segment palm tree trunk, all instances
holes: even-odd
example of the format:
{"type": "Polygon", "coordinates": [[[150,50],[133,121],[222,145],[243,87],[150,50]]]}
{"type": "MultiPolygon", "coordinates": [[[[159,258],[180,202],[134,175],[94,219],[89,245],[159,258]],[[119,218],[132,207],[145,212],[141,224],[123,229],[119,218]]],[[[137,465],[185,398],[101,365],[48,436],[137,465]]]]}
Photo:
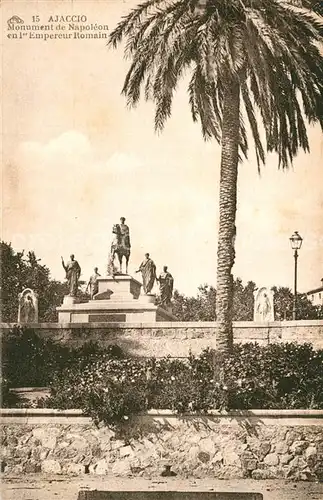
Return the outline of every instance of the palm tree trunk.
{"type": "Polygon", "coordinates": [[[216,315],[218,324],[217,335],[217,349],[224,351],[228,351],[232,348],[233,342],[232,317],[233,293],[233,277],[231,273],[235,258],[235,242],[236,228],[235,223],[237,199],[237,181],[239,154],[239,114],[240,90],[238,81],[229,80],[224,88],[223,111],[222,142],[220,180],[219,210],[220,211],[218,237],[217,264],[217,280],[216,315]]]}

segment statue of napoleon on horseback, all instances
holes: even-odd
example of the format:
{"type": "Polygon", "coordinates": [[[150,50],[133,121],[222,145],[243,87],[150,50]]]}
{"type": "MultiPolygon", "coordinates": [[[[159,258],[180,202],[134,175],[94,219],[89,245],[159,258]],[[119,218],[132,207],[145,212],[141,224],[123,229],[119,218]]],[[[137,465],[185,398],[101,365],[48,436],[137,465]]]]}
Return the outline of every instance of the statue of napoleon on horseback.
{"type": "Polygon", "coordinates": [[[113,227],[112,232],[114,236],[111,246],[111,248],[108,266],[108,275],[112,276],[116,274],[123,274],[122,265],[123,261],[123,257],[125,257],[126,265],[126,274],[128,274],[128,265],[130,254],[131,245],[130,242],[130,234],[129,227],[125,223],[125,218],[121,216],[120,220],[120,224],[114,224],[113,227]],[[120,266],[120,271],[118,272],[114,264],[115,257],[117,254],[120,266]]]}

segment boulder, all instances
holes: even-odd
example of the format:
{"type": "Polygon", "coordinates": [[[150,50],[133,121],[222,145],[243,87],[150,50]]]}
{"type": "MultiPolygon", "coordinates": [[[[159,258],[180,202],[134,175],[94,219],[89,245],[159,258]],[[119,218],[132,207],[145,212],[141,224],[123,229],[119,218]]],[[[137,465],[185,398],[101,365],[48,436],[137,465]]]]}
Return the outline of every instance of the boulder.
{"type": "Polygon", "coordinates": [[[293,455],[291,454],[285,453],[287,454],[280,455],[279,460],[281,465],[285,465],[291,463],[289,462],[293,459],[293,455]]]}
{"type": "Polygon", "coordinates": [[[311,457],[315,457],[317,454],[317,448],[313,446],[309,446],[306,450],[305,452],[305,456],[308,460],[311,457]]]}
{"type": "Polygon", "coordinates": [[[132,450],[131,446],[127,445],[129,446],[125,446],[119,449],[120,457],[123,458],[129,456],[133,456],[134,454],[133,450],[132,450]]]}
{"type": "Polygon", "coordinates": [[[280,454],[287,454],[289,450],[289,448],[285,441],[281,441],[283,442],[278,442],[275,446],[275,453],[280,454]]]}
{"type": "Polygon", "coordinates": [[[96,463],[93,468],[94,469],[94,473],[98,475],[104,475],[108,473],[109,471],[109,467],[107,461],[104,459],[102,459],[96,463]]]}
{"type": "Polygon", "coordinates": [[[265,441],[261,443],[260,444],[258,452],[258,455],[261,460],[270,452],[271,448],[271,444],[268,442],[265,441]]]}
{"type": "Polygon", "coordinates": [[[112,468],[112,473],[117,476],[128,476],[132,473],[130,464],[128,461],[124,460],[125,461],[119,461],[114,464],[112,468]]]}
{"type": "Polygon", "coordinates": [[[44,460],[41,465],[41,472],[51,474],[61,474],[61,466],[59,462],[55,460],[44,460]]]}
{"type": "Polygon", "coordinates": [[[275,453],[271,453],[267,455],[266,455],[263,461],[264,461],[265,464],[269,466],[277,466],[279,462],[279,459],[277,454],[275,453]]]}
{"type": "Polygon", "coordinates": [[[301,455],[303,451],[307,448],[308,444],[306,441],[302,440],[298,441],[294,441],[291,445],[290,448],[290,452],[295,455],[301,455]]]}
{"type": "Polygon", "coordinates": [[[273,472],[267,469],[255,469],[257,470],[253,470],[251,474],[252,479],[259,480],[273,479],[275,476],[273,472]]]}
{"type": "Polygon", "coordinates": [[[202,439],[199,444],[200,450],[203,452],[207,453],[212,457],[215,453],[216,451],[214,442],[209,438],[205,438],[207,439],[202,439]]]}
{"type": "Polygon", "coordinates": [[[232,451],[225,451],[224,449],[223,455],[223,459],[224,465],[228,466],[241,467],[241,461],[239,456],[236,452],[232,451]]]}

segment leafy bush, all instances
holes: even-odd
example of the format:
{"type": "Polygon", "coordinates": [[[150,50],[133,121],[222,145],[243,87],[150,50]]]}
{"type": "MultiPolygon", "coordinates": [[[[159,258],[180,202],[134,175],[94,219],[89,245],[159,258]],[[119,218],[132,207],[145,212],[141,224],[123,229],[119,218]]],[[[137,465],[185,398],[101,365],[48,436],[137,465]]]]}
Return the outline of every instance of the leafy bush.
{"type": "Polygon", "coordinates": [[[110,425],[117,424],[142,411],[152,408],[169,409],[179,413],[200,411],[205,412],[211,409],[302,408],[323,408],[323,351],[314,351],[311,345],[275,344],[264,347],[254,344],[235,345],[232,354],[225,356],[221,353],[208,349],[199,356],[191,356],[186,360],[166,358],[157,360],[111,359],[107,354],[87,365],[75,365],[57,374],[51,386],[50,406],[58,408],[80,408],[97,422],[101,421],[110,425]]]}
{"type": "Polygon", "coordinates": [[[109,423],[113,423],[128,419],[129,415],[139,412],[146,407],[146,389],[147,385],[145,364],[140,361],[132,359],[117,359],[111,358],[110,354],[102,354],[100,361],[90,362],[86,367],[82,366],[82,361],[56,375],[51,385],[51,396],[48,401],[51,408],[80,408],[97,422],[102,421],[109,423]]]}
{"type": "Polygon", "coordinates": [[[16,394],[11,392],[10,389],[10,381],[6,378],[2,376],[1,377],[1,393],[0,395],[1,407],[8,408],[20,407],[20,403],[21,403],[20,399],[16,394]]]}
{"type": "Polygon", "coordinates": [[[80,408],[97,422],[102,421],[112,426],[126,420],[132,415],[151,408],[172,410],[179,413],[190,412],[206,412],[211,409],[302,408],[316,409],[323,408],[323,350],[315,351],[310,344],[274,344],[264,347],[254,344],[235,345],[232,353],[228,355],[209,349],[204,350],[199,357],[190,355],[188,359],[182,360],[168,357],[161,359],[136,359],[127,357],[117,345],[103,348],[92,342],[75,349],[39,337],[30,329],[14,329],[3,343],[3,384],[2,393],[3,405],[7,407],[14,404],[9,388],[16,386],[50,386],[52,396],[46,401],[40,401],[39,405],[63,409],[80,408]]]}
{"type": "Polygon", "coordinates": [[[113,358],[120,358],[125,355],[119,347],[113,345],[103,348],[94,343],[89,342],[77,349],[62,345],[49,339],[40,338],[32,329],[16,327],[11,330],[9,334],[4,337],[2,341],[2,363],[3,387],[2,392],[4,400],[6,397],[6,387],[39,387],[48,386],[56,373],[62,371],[66,368],[76,365],[78,370],[104,355],[108,355],[113,358]]]}

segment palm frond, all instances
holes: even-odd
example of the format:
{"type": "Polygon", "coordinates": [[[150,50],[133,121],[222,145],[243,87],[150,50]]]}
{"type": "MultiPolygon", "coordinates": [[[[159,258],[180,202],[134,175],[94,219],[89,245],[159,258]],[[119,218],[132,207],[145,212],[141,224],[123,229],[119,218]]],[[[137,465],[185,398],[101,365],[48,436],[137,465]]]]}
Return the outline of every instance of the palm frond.
{"type": "MultiPolygon", "coordinates": [[[[224,109],[223,100],[225,85],[232,79],[239,81],[241,98],[252,134],[256,153],[258,168],[265,163],[265,151],[277,153],[280,167],[286,168],[291,164],[299,149],[309,150],[306,123],[319,123],[323,130],[323,58],[319,46],[323,41],[323,20],[311,12],[308,5],[312,0],[301,0],[297,9],[292,4],[292,0],[242,0],[148,0],[130,12],[117,26],[110,36],[109,44],[115,48],[124,38],[126,58],[132,59],[122,91],[126,97],[128,105],[134,105],[139,101],[143,87],[145,100],[152,99],[156,107],[155,129],[160,132],[171,113],[172,101],[180,79],[188,69],[192,72],[188,88],[189,103],[193,121],[200,121],[204,139],[221,140],[224,109]],[[263,126],[266,140],[261,140],[258,123],[260,116],[263,126]]],[[[240,131],[239,148],[242,156],[247,156],[248,144],[245,125],[240,115],[240,131]]]]}

